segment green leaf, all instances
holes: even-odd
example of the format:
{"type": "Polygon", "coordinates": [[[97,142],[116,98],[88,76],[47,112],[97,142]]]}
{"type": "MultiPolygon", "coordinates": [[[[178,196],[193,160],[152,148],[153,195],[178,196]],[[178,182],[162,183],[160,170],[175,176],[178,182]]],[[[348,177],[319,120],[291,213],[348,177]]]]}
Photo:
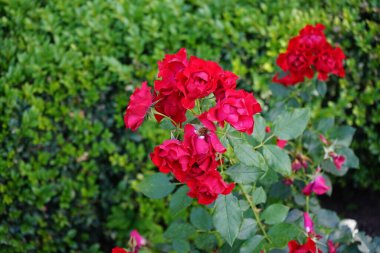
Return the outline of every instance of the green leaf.
{"type": "Polygon", "coordinates": [[[194,241],[196,247],[200,249],[205,250],[208,252],[210,252],[215,248],[217,244],[217,240],[214,234],[201,234],[197,236],[194,241]]]}
{"type": "Polygon", "coordinates": [[[334,126],[334,122],[335,122],[334,118],[322,118],[318,123],[316,129],[317,130],[320,132],[325,133],[329,130],[334,126]]]}
{"type": "Polygon", "coordinates": [[[331,159],[325,159],[321,164],[321,168],[325,171],[330,173],[336,176],[343,176],[348,172],[348,168],[344,163],[340,170],[337,169],[335,165],[331,159]]]}
{"type": "Polygon", "coordinates": [[[275,225],[269,229],[268,234],[272,242],[272,246],[275,248],[281,248],[285,247],[288,243],[290,241],[295,239],[299,236],[298,235],[302,233],[302,230],[298,228],[298,227],[291,223],[281,223],[275,225]]]}
{"type": "Polygon", "coordinates": [[[284,221],[289,211],[289,207],[286,206],[281,204],[272,204],[265,209],[261,216],[261,218],[265,220],[265,223],[270,224],[275,224],[280,223],[284,221]]]}
{"type": "Polygon", "coordinates": [[[239,160],[240,161],[246,165],[251,166],[255,166],[259,167],[260,162],[259,157],[259,153],[255,151],[254,151],[252,146],[246,143],[241,143],[237,145],[236,141],[233,146],[234,147],[234,151],[236,155],[239,160]]]}
{"type": "Polygon", "coordinates": [[[177,222],[173,222],[164,233],[164,237],[170,239],[176,239],[174,240],[181,239],[186,239],[196,232],[195,228],[191,225],[187,223],[177,222]]]}
{"type": "Polygon", "coordinates": [[[243,216],[242,212],[238,204],[237,198],[231,194],[227,195],[220,195],[216,201],[215,206],[215,212],[213,218],[214,225],[216,229],[220,234],[224,238],[228,244],[232,246],[239,232],[240,226],[242,222],[243,216]]]}
{"type": "Polygon", "coordinates": [[[344,166],[346,166],[349,168],[359,168],[359,160],[357,156],[355,154],[352,149],[351,149],[347,147],[343,146],[341,147],[336,149],[336,151],[338,154],[343,155],[346,157],[346,162],[345,160],[344,166]]]}
{"type": "Polygon", "coordinates": [[[169,182],[169,178],[167,175],[160,173],[155,173],[144,178],[144,180],[139,184],[139,188],[142,193],[148,197],[154,199],[159,199],[164,197],[168,195],[174,190],[175,186],[175,185],[169,182]]]}
{"type": "Polygon", "coordinates": [[[240,228],[240,230],[237,238],[240,240],[246,240],[251,237],[256,233],[257,229],[257,224],[255,220],[251,218],[247,218],[245,219],[244,219],[240,228]]]}
{"type": "Polygon", "coordinates": [[[324,209],[323,210],[322,208],[315,211],[314,212],[317,217],[318,221],[319,224],[328,228],[335,228],[339,222],[340,220],[336,213],[336,212],[330,210],[324,209]]]}
{"type": "Polygon", "coordinates": [[[252,136],[257,142],[261,143],[264,139],[266,135],[266,131],[265,130],[266,126],[266,122],[264,118],[261,115],[257,114],[255,115],[254,116],[254,130],[252,136]]]}
{"type": "Polygon", "coordinates": [[[202,230],[210,230],[212,227],[212,219],[209,213],[204,208],[200,207],[194,207],[191,212],[190,216],[190,220],[193,225],[197,228],[198,228],[202,230]]]}
{"type": "Polygon", "coordinates": [[[273,131],[276,136],[284,140],[288,140],[296,138],[302,134],[306,127],[310,117],[310,110],[307,108],[299,108],[292,111],[288,111],[278,116],[274,122],[274,127],[273,131]]]}
{"type": "Polygon", "coordinates": [[[321,97],[324,97],[327,91],[327,86],[325,82],[318,81],[317,83],[317,87],[316,88],[318,92],[321,97]]]}
{"type": "Polygon", "coordinates": [[[336,140],[336,144],[346,146],[346,147],[350,146],[351,143],[355,132],[355,128],[348,126],[341,126],[341,127],[334,128],[330,136],[330,139],[336,140]]]}
{"type": "Polygon", "coordinates": [[[169,209],[172,214],[176,214],[187,207],[192,203],[192,198],[191,198],[187,196],[187,191],[188,193],[189,189],[186,185],[184,185],[180,187],[173,195],[169,205],[169,209]]]}
{"type": "Polygon", "coordinates": [[[289,96],[290,92],[290,90],[282,85],[277,84],[273,83],[272,83],[268,85],[273,95],[280,98],[289,96]]]}
{"type": "Polygon", "coordinates": [[[183,253],[191,251],[190,250],[190,246],[189,242],[183,239],[176,239],[178,240],[173,240],[172,245],[175,252],[183,253]]]}
{"type": "Polygon", "coordinates": [[[256,167],[252,166],[248,166],[244,164],[241,163],[239,164],[234,165],[226,170],[226,174],[230,176],[235,182],[244,184],[249,183],[256,182],[259,177],[263,174],[263,171],[256,167]]]}
{"type": "Polygon", "coordinates": [[[163,118],[159,125],[160,125],[161,128],[167,130],[174,130],[176,127],[172,124],[171,120],[167,118],[163,118]]]}
{"type": "Polygon", "coordinates": [[[240,249],[240,253],[259,253],[261,249],[260,245],[264,238],[264,237],[260,235],[256,235],[245,242],[244,242],[240,249]]]}
{"type": "Polygon", "coordinates": [[[264,145],[263,148],[263,154],[270,168],[279,173],[282,175],[287,176],[291,174],[291,164],[290,159],[287,153],[276,145],[264,145]]]}
{"type": "Polygon", "coordinates": [[[262,187],[257,187],[259,188],[256,188],[254,192],[252,194],[253,201],[256,205],[260,204],[265,203],[267,198],[266,193],[262,187]]]}

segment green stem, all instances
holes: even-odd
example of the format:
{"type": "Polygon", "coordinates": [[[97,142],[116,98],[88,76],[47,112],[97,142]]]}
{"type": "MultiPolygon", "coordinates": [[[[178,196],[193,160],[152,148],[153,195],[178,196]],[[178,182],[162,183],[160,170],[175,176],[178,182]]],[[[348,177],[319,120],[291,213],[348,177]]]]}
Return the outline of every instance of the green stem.
{"type": "Polygon", "coordinates": [[[306,212],[309,213],[309,203],[310,197],[308,196],[306,196],[306,212]]]}
{"type": "Polygon", "coordinates": [[[271,139],[276,135],[273,134],[270,136],[264,141],[258,145],[252,148],[255,150],[263,146],[271,139]]]}
{"type": "Polygon", "coordinates": [[[165,118],[169,119],[177,128],[177,123],[172,119],[166,115],[159,112],[155,110],[154,113],[155,114],[162,116],[165,118]]]}
{"type": "Polygon", "coordinates": [[[265,230],[265,229],[261,221],[259,216],[259,212],[254,203],[253,200],[247,193],[244,189],[242,185],[241,184],[239,185],[241,189],[243,194],[247,200],[253,212],[258,225],[259,225],[260,228],[264,237],[268,240],[269,243],[271,243],[271,241],[265,230]]]}

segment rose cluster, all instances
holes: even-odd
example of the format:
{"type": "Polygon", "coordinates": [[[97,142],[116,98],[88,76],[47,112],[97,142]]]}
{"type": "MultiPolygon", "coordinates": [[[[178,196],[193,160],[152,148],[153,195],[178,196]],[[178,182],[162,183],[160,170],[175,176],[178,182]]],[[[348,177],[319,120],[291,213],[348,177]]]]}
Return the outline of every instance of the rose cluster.
{"type": "Polygon", "coordinates": [[[273,82],[279,83],[288,86],[294,85],[298,83],[303,82],[305,77],[312,78],[315,72],[318,72],[318,79],[324,81],[328,79],[329,74],[333,74],[341,77],[345,77],[345,71],[343,67],[343,61],[346,57],[340,47],[333,47],[326,39],[324,32],[325,27],[321,24],[317,24],[314,26],[308,25],[303,28],[298,35],[290,40],[286,52],[279,55],[276,63],[281,68],[284,73],[281,74],[277,73],[273,78],[273,82]]]}
{"type": "Polygon", "coordinates": [[[172,173],[176,179],[190,188],[188,195],[193,198],[197,198],[200,204],[211,204],[219,194],[230,194],[235,184],[227,184],[217,169],[219,165],[223,163],[222,155],[226,150],[219,140],[216,134],[218,126],[223,127],[227,123],[240,132],[252,134],[254,126],[254,114],[261,112],[261,106],[256,100],[252,93],[236,89],[237,76],[232,72],[223,70],[216,62],[204,60],[194,56],[187,58],[186,49],[182,48],[175,54],[165,56],[163,60],[158,62],[158,74],[159,80],[154,81],[154,89],[153,94],[145,81],[141,88],[137,88],[132,95],[124,117],[125,127],[134,131],[140,126],[149,110],[153,107],[153,113],[158,123],[164,118],[170,119],[177,129],[183,129],[183,141],[173,138],[156,147],[151,155],[152,160],[162,173],[172,173]],[[198,100],[207,98],[214,100],[214,106],[207,111],[203,111],[198,107],[198,113],[193,110],[198,100]],[[182,124],[187,121],[186,114],[189,110],[199,120],[198,124],[182,124]]]}

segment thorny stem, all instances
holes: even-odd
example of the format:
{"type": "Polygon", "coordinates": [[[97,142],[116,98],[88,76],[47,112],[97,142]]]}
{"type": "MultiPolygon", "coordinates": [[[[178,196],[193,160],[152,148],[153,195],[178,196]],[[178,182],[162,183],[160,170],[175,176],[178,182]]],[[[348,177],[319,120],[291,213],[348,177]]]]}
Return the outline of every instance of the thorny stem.
{"type": "Polygon", "coordinates": [[[263,225],[261,221],[259,216],[259,212],[254,203],[252,199],[247,193],[244,189],[242,185],[241,184],[239,185],[241,189],[243,194],[247,200],[253,212],[258,225],[259,225],[260,228],[264,237],[268,240],[269,243],[271,243],[271,241],[267,234],[263,225]]]}

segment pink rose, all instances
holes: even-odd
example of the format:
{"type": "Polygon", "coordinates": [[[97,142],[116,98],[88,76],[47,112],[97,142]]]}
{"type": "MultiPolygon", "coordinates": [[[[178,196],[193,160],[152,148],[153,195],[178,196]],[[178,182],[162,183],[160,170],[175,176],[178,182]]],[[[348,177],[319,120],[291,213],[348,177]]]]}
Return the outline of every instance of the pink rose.
{"type": "Polygon", "coordinates": [[[321,175],[317,175],[314,180],[304,187],[303,192],[303,194],[308,196],[309,195],[313,192],[317,195],[322,195],[326,193],[329,189],[329,188],[326,184],[325,180],[321,175]]]}
{"type": "Polygon", "coordinates": [[[138,253],[141,247],[145,246],[147,242],[146,243],[146,239],[139,234],[137,230],[132,230],[130,234],[130,240],[131,248],[134,249],[133,253],[138,253]]]}
{"type": "Polygon", "coordinates": [[[305,211],[303,215],[304,219],[304,226],[307,233],[314,233],[313,222],[310,217],[308,213],[306,212],[305,211]]]}
{"type": "Polygon", "coordinates": [[[132,95],[131,94],[129,105],[128,105],[124,116],[124,120],[125,126],[133,131],[136,131],[138,127],[142,124],[147,113],[149,109],[152,104],[153,99],[153,95],[151,94],[150,89],[147,85],[147,82],[143,82],[141,88],[136,88],[132,95]]]}

